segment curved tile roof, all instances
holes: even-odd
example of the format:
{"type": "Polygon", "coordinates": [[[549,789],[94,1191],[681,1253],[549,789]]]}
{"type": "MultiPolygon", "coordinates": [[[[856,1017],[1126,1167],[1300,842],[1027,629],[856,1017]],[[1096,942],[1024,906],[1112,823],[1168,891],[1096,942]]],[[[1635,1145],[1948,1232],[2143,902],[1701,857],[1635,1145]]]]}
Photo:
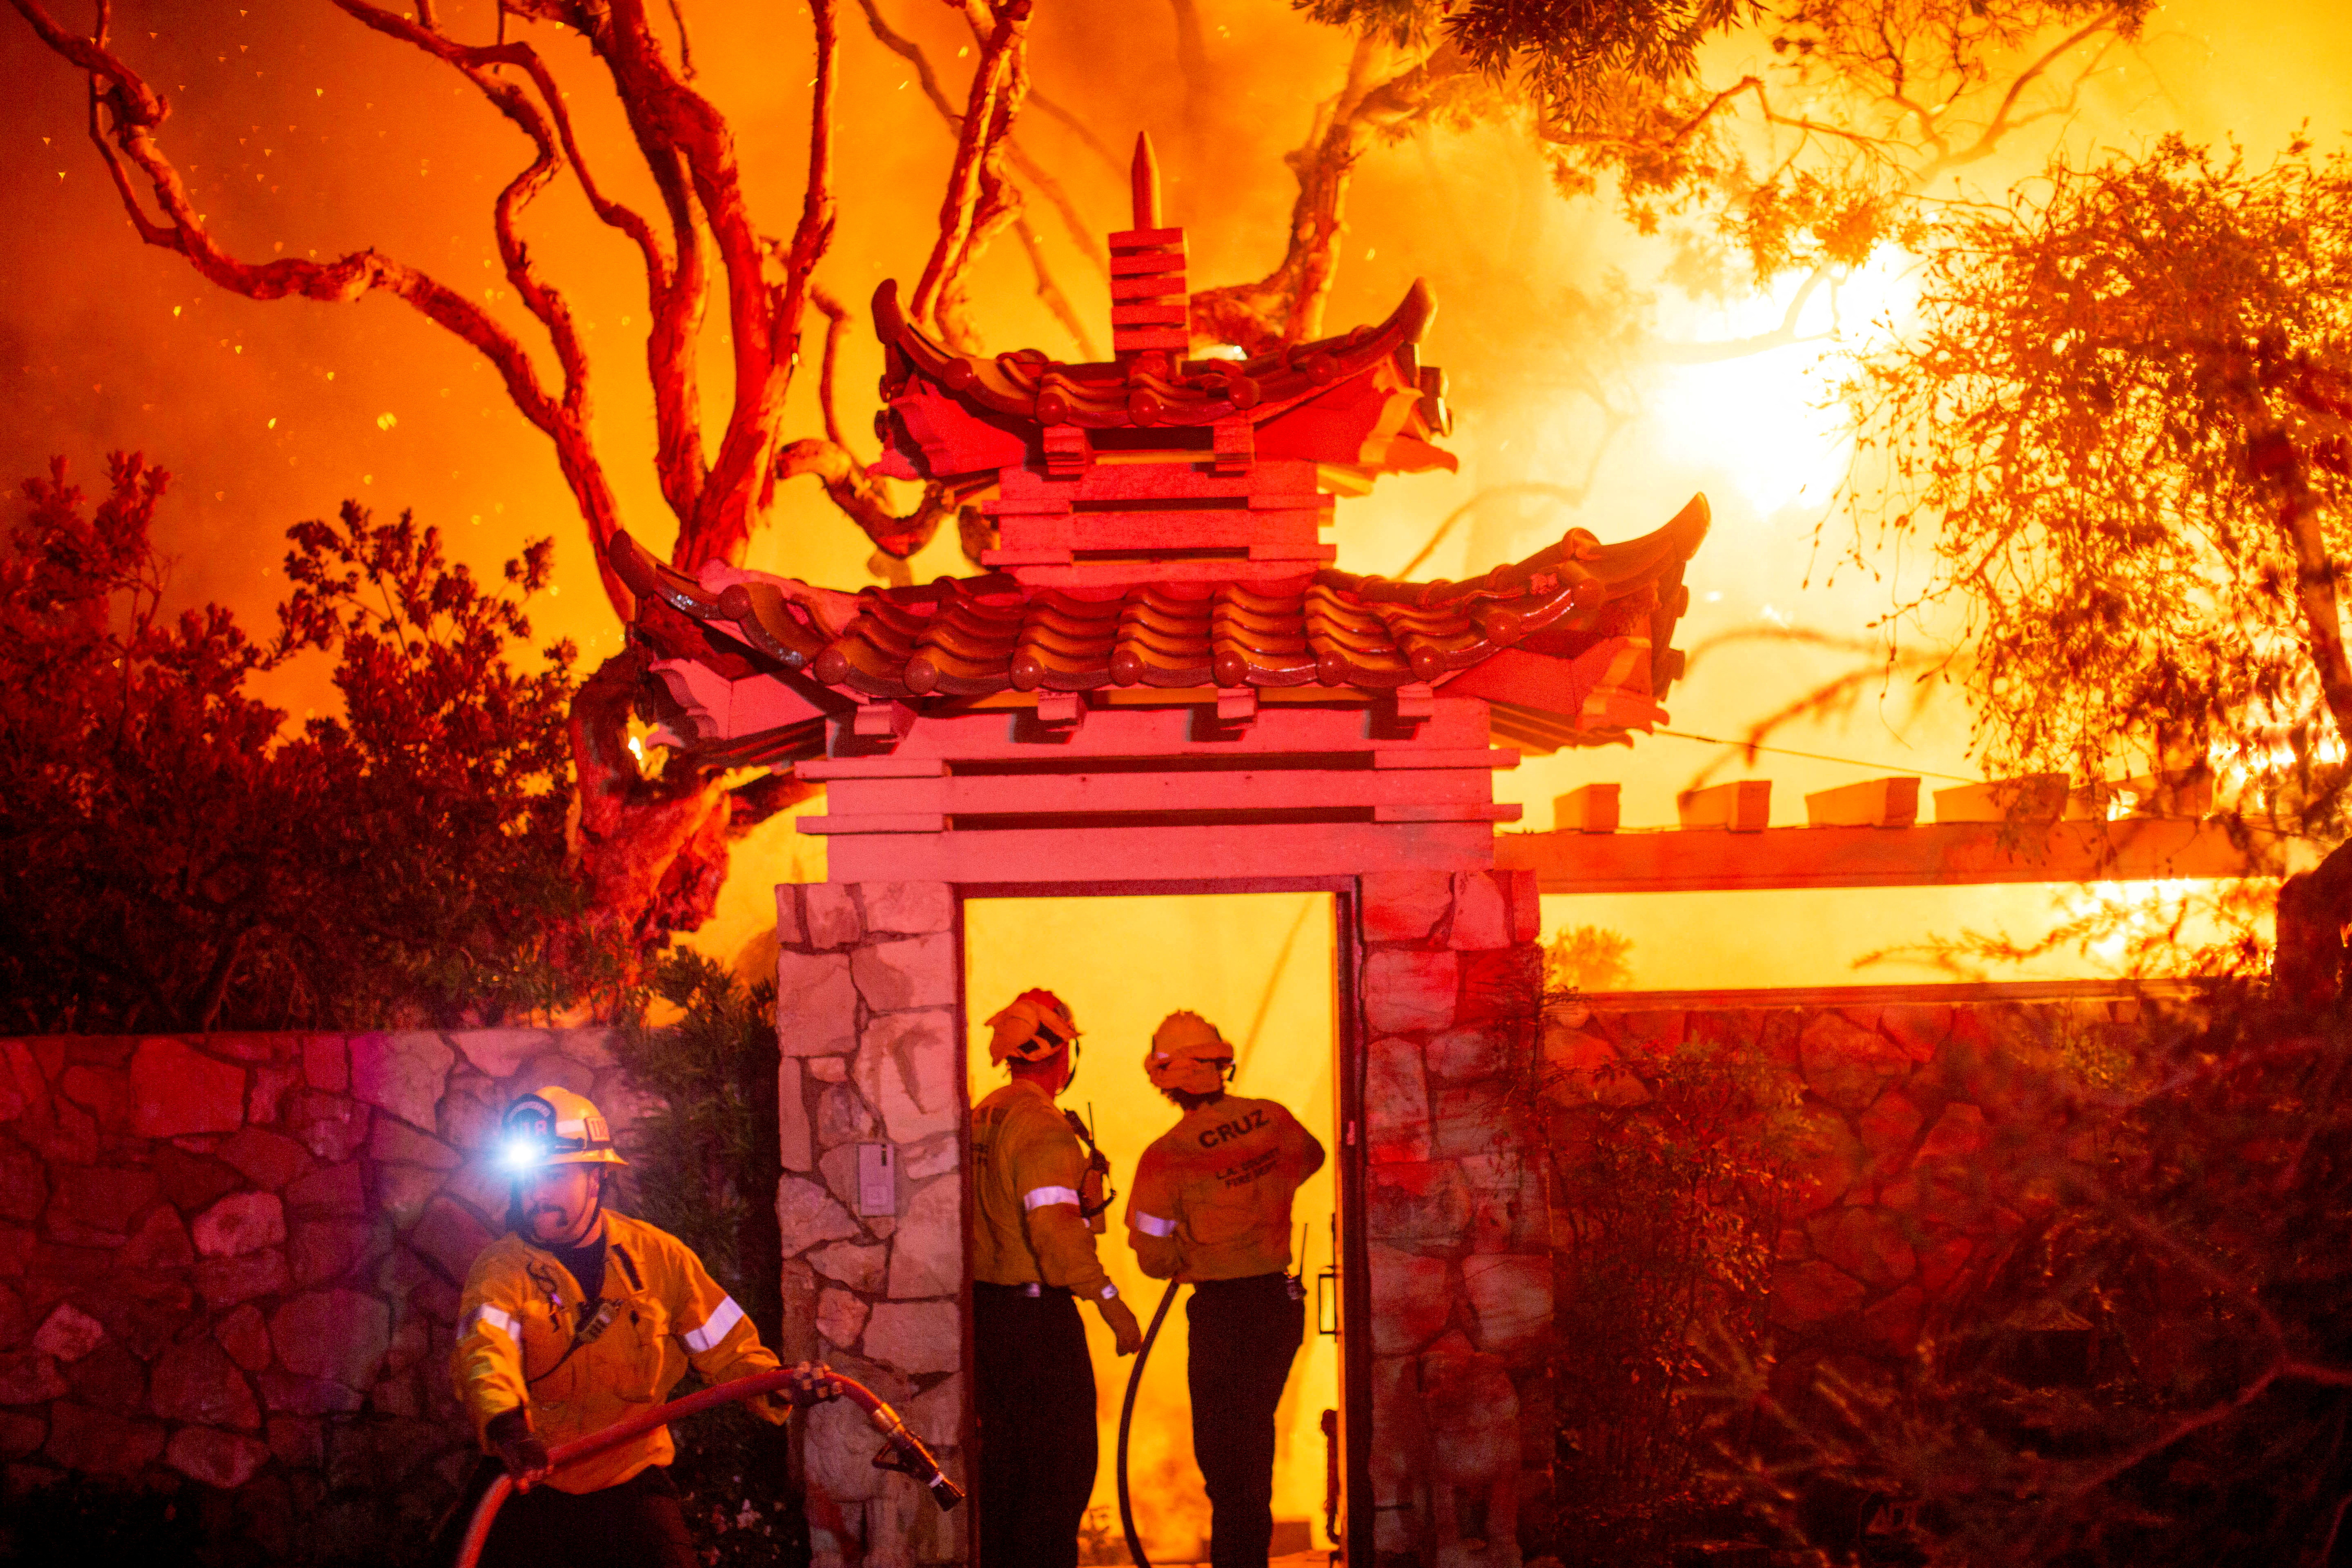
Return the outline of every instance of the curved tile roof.
{"type": "Polygon", "coordinates": [[[1202,426],[1241,416],[1261,423],[1286,407],[1395,361],[1402,384],[1422,393],[1418,355],[1399,355],[1415,345],[1434,313],[1433,296],[1418,279],[1386,321],[1245,360],[1180,361],[1162,352],[1134,363],[1062,363],[1034,349],[989,356],[959,353],[941,344],[905,318],[893,280],[879,285],[871,305],[877,331],[886,349],[885,398],[897,398],[910,373],[934,383],[988,413],[1041,426],[1072,425],[1086,428],[1202,426]]]}
{"type": "Polygon", "coordinates": [[[1399,583],[1328,569],[1280,584],[1146,583],[1095,595],[1024,584],[1003,573],[910,587],[819,595],[786,580],[737,580],[716,590],[659,562],[622,531],[607,552],[616,572],[639,595],[658,600],[775,665],[849,694],[887,700],[982,696],[1004,690],[1075,692],[1114,687],[1393,689],[1472,668],[1507,647],[1571,658],[1608,637],[1646,633],[1663,652],[1685,599],[1679,577],[1709,525],[1705,499],[1697,498],[1670,522],[1644,537],[1608,545],[1580,528],[1526,560],[1459,582],[1399,583]]]}

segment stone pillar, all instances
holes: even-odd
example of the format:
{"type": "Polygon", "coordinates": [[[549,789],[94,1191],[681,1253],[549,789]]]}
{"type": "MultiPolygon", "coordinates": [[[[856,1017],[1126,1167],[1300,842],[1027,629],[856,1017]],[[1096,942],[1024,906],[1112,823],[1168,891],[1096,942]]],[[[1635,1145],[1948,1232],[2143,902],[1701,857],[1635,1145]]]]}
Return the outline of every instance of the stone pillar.
{"type": "MultiPolygon", "coordinates": [[[[948,883],[869,881],[778,888],[781,1180],[776,1202],[782,1235],[788,1349],[821,1357],[890,1401],[962,1485],[970,1486],[960,1447],[967,1394],[961,1295],[966,1269],[962,1134],[966,1110],[959,1007],[961,949],[953,889],[948,883]],[[886,1210],[859,1189],[860,1144],[887,1148],[896,1181],[886,1210]]],[[[880,1442],[855,1407],[838,1402],[814,1411],[804,1438],[811,1520],[818,1567],[852,1561],[886,1568],[965,1562],[969,1510],[945,1516],[914,1480],[870,1466],[880,1442]]]]}
{"type": "Polygon", "coordinates": [[[1362,877],[1365,1184],[1373,1340],[1372,1480],[1377,1563],[1437,1568],[1519,1568],[1518,1521],[1540,1521],[1548,1501],[1552,1441],[1551,1396],[1545,1354],[1554,1304],[1546,1183],[1531,1133],[1541,969],[1536,880],[1528,872],[1394,872],[1362,877]]]}

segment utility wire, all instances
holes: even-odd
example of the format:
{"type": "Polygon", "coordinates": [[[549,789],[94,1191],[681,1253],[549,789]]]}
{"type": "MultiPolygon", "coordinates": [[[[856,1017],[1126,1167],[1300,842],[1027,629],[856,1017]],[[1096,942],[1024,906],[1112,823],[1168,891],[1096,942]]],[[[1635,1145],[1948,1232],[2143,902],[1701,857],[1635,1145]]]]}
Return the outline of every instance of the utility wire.
{"type": "Polygon", "coordinates": [[[1753,752],[1766,752],[1865,768],[1878,769],[1890,773],[1931,777],[1964,784],[1987,782],[1980,779],[1948,774],[1924,769],[1894,767],[1864,761],[1771,746],[1658,728],[1650,733],[1659,735],[1738,748],[1753,752]]]}

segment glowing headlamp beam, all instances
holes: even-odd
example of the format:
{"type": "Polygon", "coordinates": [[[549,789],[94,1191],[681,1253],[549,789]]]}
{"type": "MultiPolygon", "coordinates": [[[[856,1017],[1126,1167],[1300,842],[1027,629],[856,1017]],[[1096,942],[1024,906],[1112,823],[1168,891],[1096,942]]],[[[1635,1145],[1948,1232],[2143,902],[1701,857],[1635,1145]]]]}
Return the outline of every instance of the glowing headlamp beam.
{"type": "Polygon", "coordinates": [[[540,1141],[524,1138],[515,1138],[508,1141],[499,1152],[499,1163],[509,1170],[519,1173],[535,1168],[543,1162],[548,1152],[545,1144],[540,1141]]]}

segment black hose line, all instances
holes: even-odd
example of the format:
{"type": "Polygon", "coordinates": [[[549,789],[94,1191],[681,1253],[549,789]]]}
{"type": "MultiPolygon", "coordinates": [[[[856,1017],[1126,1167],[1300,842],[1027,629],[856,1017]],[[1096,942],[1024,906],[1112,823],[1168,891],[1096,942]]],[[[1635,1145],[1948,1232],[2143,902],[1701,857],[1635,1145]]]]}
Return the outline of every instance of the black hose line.
{"type": "Polygon", "coordinates": [[[1153,1344],[1181,1284],[1171,1279],[1148,1326],[1129,1378],[1118,1427],[1116,1460],[1117,1490],[1123,1530],[1132,1562],[1139,1568],[1150,1568],[1135,1525],[1129,1488],[1128,1459],[1130,1426],[1140,1381],[1153,1344]]]}

